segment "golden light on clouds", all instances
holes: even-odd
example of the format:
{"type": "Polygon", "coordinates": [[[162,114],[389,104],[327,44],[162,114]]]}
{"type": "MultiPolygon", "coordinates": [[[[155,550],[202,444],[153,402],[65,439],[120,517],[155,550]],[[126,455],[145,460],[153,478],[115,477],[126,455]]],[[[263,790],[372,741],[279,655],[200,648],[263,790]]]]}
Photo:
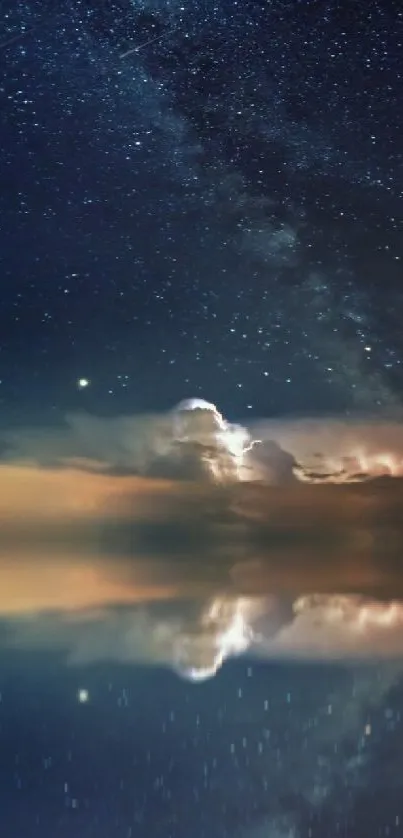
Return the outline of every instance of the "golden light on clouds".
{"type": "Polygon", "coordinates": [[[89,417],[74,418],[68,428],[56,433],[20,432],[0,467],[0,619],[9,623],[16,644],[64,648],[74,661],[111,658],[168,662],[182,672],[182,660],[194,678],[216,670],[226,656],[251,648],[261,655],[337,655],[403,655],[403,517],[403,479],[399,476],[403,439],[400,425],[334,423],[268,423],[259,427],[259,444],[253,445],[253,431],[235,436],[249,443],[232,455],[233,428],[209,407],[182,408],[187,415],[149,419],[100,420],[89,417]],[[351,453],[362,451],[358,466],[351,453]],[[246,457],[240,474],[239,457],[246,457]]]}

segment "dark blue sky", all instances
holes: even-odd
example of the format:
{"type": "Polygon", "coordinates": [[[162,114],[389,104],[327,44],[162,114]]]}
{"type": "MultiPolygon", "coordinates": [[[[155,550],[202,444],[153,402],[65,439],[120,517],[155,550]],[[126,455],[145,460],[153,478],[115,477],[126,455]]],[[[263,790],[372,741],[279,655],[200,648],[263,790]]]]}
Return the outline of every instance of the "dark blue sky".
{"type": "Polygon", "coordinates": [[[4,288],[1,315],[1,394],[3,415],[15,421],[60,414],[83,405],[92,411],[114,413],[166,408],[188,395],[203,396],[233,415],[307,413],[394,404],[401,384],[401,336],[397,311],[401,301],[401,218],[402,178],[399,55],[400,12],[394,4],[310,3],[197,4],[190,10],[178,4],[98,4],[83,0],[60,9],[20,3],[6,14],[1,60],[3,64],[1,235],[0,246],[4,288]],[[91,378],[91,389],[77,395],[75,384],[79,376],[91,378]]]}

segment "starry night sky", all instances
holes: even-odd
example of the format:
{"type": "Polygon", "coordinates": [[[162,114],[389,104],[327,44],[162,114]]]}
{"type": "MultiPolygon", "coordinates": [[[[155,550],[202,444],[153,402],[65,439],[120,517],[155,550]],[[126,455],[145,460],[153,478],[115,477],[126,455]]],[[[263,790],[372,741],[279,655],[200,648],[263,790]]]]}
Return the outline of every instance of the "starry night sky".
{"type": "Polygon", "coordinates": [[[32,421],[80,407],[103,413],[166,409],[185,396],[204,396],[232,416],[325,412],[390,406],[400,399],[402,350],[400,314],[402,303],[402,126],[400,57],[402,16],[398,3],[314,2],[178,3],[112,3],[83,0],[60,8],[42,3],[11,4],[4,20],[2,49],[1,266],[4,285],[1,312],[1,399],[3,415],[16,423],[29,414],[32,421]],[[91,380],[91,390],[77,394],[76,380],[83,376],[91,380]]]}
{"type": "MultiPolygon", "coordinates": [[[[0,311],[0,402],[2,426],[48,425],[79,409],[106,416],[168,410],[184,397],[208,398],[231,419],[399,410],[403,381],[403,108],[403,9],[394,0],[215,0],[71,0],[67,3],[6,1],[2,5],[1,60],[0,253],[2,288],[0,311]]],[[[0,834],[6,838],[334,838],[403,836],[401,685],[378,691],[379,672],[232,662],[212,682],[192,686],[168,671],[116,665],[68,670],[54,653],[0,654],[0,834]],[[78,690],[86,688],[90,700],[78,701],[78,690]]]]}

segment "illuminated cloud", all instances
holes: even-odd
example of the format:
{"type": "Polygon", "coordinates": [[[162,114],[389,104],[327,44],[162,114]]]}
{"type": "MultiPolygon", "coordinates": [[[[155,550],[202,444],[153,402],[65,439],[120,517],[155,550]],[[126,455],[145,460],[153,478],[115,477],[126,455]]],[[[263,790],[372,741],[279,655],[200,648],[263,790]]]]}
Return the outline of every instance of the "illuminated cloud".
{"type": "Polygon", "coordinates": [[[215,481],[233,481],[249,479],[251,476],[247,461],[247,454],[251,451],[255,443],[244,426],[229,423],[218,410],[216,406],[201,399],[191,399],[181,402],[175,412],[174,419],[174,434],[177,442],[187,445],[198,446],[201,459],[205,463],[207,471],[215,481]]]}
{"type": "Polygon", "coordinates": [[[65,429],[22,430],[17,433],[6,433],[4,439],[8,459],[48,466],[80,464],[89,469],[136,473],[154,477],[180,479],[215,479],[220,481],[244,479],[249,476],[244,457],[253,446],[249,433],[244,426],[228,423],[214,405],[202,399],[189,399],[182,402],[173,410],[166,414],[104,419],[83,414],[67,416],[65,429]]]}
{"type": "Polygon", "coordinates": [[[297,478],[309,482],[342,482],[363,480],[384,475],[403,476],[403,427],[402,416],[398,415],[393,419],[354,417],[347,419],[339,419],[332,417],[317,419],[302,418],[298,420],[264,421],[257,423],[254,433],[264,441],[268,439],[272,440],[295,460],[297,478]]]}

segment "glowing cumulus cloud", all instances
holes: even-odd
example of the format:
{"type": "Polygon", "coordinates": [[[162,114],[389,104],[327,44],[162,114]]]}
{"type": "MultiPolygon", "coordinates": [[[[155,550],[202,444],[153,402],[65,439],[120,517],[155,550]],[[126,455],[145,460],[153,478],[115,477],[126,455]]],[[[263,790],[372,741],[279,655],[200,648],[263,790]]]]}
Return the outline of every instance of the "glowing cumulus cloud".
{"type": "MultiPolygon", "coordinates": [[[[203,399],[191,398],[181,402],[174,410],[173,435],[176,443],[199,445],[200,457],[214,482],[243,481],[267,478],[267,474],[260,471],[257,462],[252,463],[248,455],[255,446],[263,443],[263,438],[255,439],[244,426],[227,421],[215,405],[203,399]]],[[[334,440],[330,439],[330,451],[335,444],[339,451],[331,453],[325,448],[321,461],[313,460],[308,451],[300,450],[298,435],[293,439],[287,438],[287,422],[283,433],[269,423],[264,433],[269,440],[280,445],[282,449],[294,455],[293,473],[296,480],[305,483],[333,483],[338,484],[359,482],[384,475],[403,476],[403,457],[385,448],[370,450],[360,438],[359,428],[354,438],[338,439],[337,424],[330,432],[334,431],[334,440]]],[[[313,423],[311,443],[315,447],[317,440],[313,423]]],[[[370,426],[363,433],[372,432],[370,426]]],[[[309,441],[305,428],[303,435],[309,441]]]]}
{"type": "Polygon", "coordinates": [[[215,405],[202,399],[194,398],[180,402],[175,411],[175,437],[178,442],[197,444],[201,446],[201,456],[203,461],[214,480],[218,481],[235,480],[245,480],[250,478],[250,466],[246,463],[245,456],[253,448],[257,441],[251,439],[250,435],[246,428],[241,425],[229,423],[219,411],[215,405]]]}

